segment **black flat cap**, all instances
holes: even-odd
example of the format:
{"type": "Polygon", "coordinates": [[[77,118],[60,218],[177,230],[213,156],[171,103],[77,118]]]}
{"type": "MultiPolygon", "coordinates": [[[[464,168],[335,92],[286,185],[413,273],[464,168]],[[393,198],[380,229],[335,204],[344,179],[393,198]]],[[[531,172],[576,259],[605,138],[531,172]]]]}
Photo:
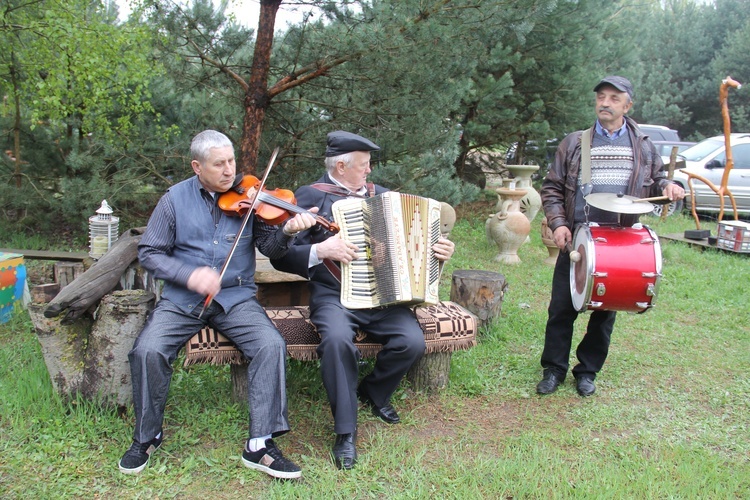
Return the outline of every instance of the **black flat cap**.
{"type": "Polygon", "coordinates": [[[627,78],[620,76],[613,75],[603,78],[594,88],[594,92],[597,92],[602,86],[607,84],[612,86],[622,92],[627,92],[631,99],[634,97],[634,93],[633,88],[631,82],[627,78]]]}
{"type": "Polygon", "coordinates": [[[334,131],[327,134],[327,140],[326,157],[332,157],[337,156],[355,151],[375,151],[380,150],[380,147],[369,140],[359,135],[344,131],[334,131]]]}

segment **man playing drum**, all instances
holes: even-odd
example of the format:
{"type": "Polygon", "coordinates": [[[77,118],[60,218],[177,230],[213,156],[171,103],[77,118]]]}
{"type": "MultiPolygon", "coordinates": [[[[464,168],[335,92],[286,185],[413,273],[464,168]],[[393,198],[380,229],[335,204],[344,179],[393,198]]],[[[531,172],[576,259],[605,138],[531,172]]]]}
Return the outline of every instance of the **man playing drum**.
{"type": "MultiPolygon", "coordinates": [[[[629,79],[619,76],[606,76],[594,87],[596,123],[591,129],[571,133],[561,143],[541,189],[541,196],[548,225],[553,232],[555,243],[561,250],[555,266],[541,364],[544,371],[543,379],[537,384],[537,394],[552,394],[564,380],[568,370],[574,325],[579,313],[572,301],[570,278],[570,250],[573,233],[578,225],[588,223],[631,225],[637,222],[638,214],[621,214],[596,208],[586,202],[585,197],[593,193],[610,193],[614,196],[627,195],[642,198],[662,195],[671,201],[684,198],[684,189],[666,178],[661,158],[651,141],[626,114],[632,107],[634,91],[629,79]]],[[[576,354],[579,362],[572,370],[580,396],[589,396],[595,393],[594,379],[606,360],[615,320],[615,311],[596,310],[591,313],[585,335],[577,348],[576,354]]]]}

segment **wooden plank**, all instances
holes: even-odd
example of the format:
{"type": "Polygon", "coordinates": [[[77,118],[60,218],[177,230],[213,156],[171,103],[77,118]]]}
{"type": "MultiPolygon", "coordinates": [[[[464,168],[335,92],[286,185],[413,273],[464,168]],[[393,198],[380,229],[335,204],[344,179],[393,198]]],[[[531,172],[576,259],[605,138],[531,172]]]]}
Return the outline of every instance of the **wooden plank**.
{"type": "Polygon", "coordinates": [[[80,262],[89,257],[88,253],[84,252],[75,252],[53,251],[36,250],[14,249],[0,248],[0,252],[22,254],[26,260],[45,260],[68,261],[80,262]]]}
{"type": "Polygon", "coordinates": [[[695,240],[686,238],[684,237],[683,233],[674,233],[672,234],[667,234],[659,235],[659,239],[675,241],[688,244],[688,245],[702,249],[709,249],[720,250],[729,253],[741,255],[750,255],[750,254],[746,253],[737,252],[720,247],[718,247],[716,243],[710,243],[708,239],[695,240]]]}
{"type": "Polygon", "coordinates": [[[63,288],[80,276],[85,270],[82,262],[57,261],[54,265],[54,269],[55,283],[59,284],[61,289],[63,288]]]}
{"type": "Polygon", "coordinates": [[[256,264],[255,279],[256,283],[283,283],[288,282],[293,283],[306,282],[307,280],[295,274],[279,271],[273,268],[268,258],[258,252],[256,259],[256,264]]]}
{"type": "Polygon", "coordinates": [[[39,304],[45,304],[49,302],[59,293],[60,289],[60,285],[57,283],[51,283],[49,284],[44,284],[32,287],[30,292],[31,294],[32,302],[39,304]]]}

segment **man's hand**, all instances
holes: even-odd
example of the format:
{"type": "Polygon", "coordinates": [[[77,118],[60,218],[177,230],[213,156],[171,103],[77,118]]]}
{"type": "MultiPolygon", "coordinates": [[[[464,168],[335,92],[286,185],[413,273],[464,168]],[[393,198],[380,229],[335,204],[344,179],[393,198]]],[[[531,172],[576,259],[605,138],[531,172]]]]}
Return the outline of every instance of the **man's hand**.
{"type": "Polygon", "coordinates": [[[683,188],[679,185],[671,181],[663,190],[662,195],[667,196],[670,201],[680,200],[684,198],[685,192],[683,188]]]}
{"type": "Polygon", "coordinates": [[[206,296],[216,296],[221,289],[220,274],[210,267],[205,266],[197,268],[193,271],[188,279],[187,288],[200,294],[206,296]]]}
{"type": "Polygon", "coordinates": [[[310,213],[301,213],[297,214],[286,222],[283,228],[283,232],[288,236],[292,236],[302,231],[314,226],[317,222],[314,216],[318,211],[318,207],[313,207],[308,212],[310,213]]]}
{"type": "Polygon", "coordinates": [[[338,234],[329,238],[322,242],[317,244],[316,249],[318,258],[322,260],[326,258],[345,263],[349,263],[358,258],[357,257],[358,247],[352,243],[342,240],[338,234]]]}
{"type": "Polygon", "coordinates": [[[568,243],[572,242],[572,236],[571,232],[569,228],[565,226],[560,226],[554,230],[553,234],[553,238],[556,245],[560,250],[565,250],[568,243]]]}
{"type": "Polygon", "coordinates": [[[435,253],[436,258],[441,261],[446,261],[450,259],[454,252],[455,246],[453,242],[444,237],[440,237],[438,241],[432,248],[435,253]]]}

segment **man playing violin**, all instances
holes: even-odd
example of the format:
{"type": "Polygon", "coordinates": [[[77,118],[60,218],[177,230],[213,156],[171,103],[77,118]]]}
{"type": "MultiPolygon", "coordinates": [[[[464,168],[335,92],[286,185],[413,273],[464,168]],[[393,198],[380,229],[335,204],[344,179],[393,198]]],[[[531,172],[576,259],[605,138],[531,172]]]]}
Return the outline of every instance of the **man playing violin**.
{"type": "MultiPolygon", "coordinates": [[[[572,302],[570,275],[571,256],[568,252],[576,226],[588,222],[606,224],[620,223],[627,228],[637,222],[637,217],[599,209],[588,204],[585,197],[593,193],[621,193],[638,198],[662,195],[671,201],[684,198],[684,189],[666,178],[660,156],[648,136],[643,133],[635,121],[625,114],[632,108],[634,92],[630,81],[622,76],[606,76],[594,87],[596,122],[590,130],[573,132],[563,139],[541,188],[543,207],[556,244],[561,250],[555,265],[541,364],[543,368],[543,377],[536,387],[537,394],[544,395],[554,393],[566,377],[575,322],[579,314],[572,302]]],[[[578,394],[584,398],[595,393],[595,377],[603,366],[607,356],[616,316],[615,311],[598,310],[591,312],[585,335],[575,351],[579,362],[572,370],[578,394]]]]}
{"type": "MultiPolygon", "coordinates": [[[[423,332],[410,308],[398,305],[368,309],[347,310],[340,302],[341,284],[335,275],[337,266],[333,261],[349,263],[357,257],[357,247],[318,225],[299,234],[289,252],[282,258],[271,259],[272,264],[281,270],[298,274],[310,280],[310,318],[321,338],[318,348],[322,378],[333,414],[335,438],[332,452],[335,464],[340,469],[351,469],[355,465],[357,457],[356,447],[358,399],[369,406],[374,415],[389,424],[398,423],[401,419],[389,400],[408,369],[426,352],[423,332]],[[357,385],[360,353],[353,340],[358,328],[366,330],[383,345],[372,371],[357,385]]],[[[295,196],[299,207],[319,207],[318,216],[330,217],[333,202],[350,197],[369,197],[385,192],[386,188],[368,182],[371,152],[381,149],[368,139],[349,132],[338,131],[328,133],[326,155],[327,173],[315,184],[297,189],[295,196]]],[[[433,247],[437,259],[445,262],[454,252],[454,243],[441,237],[433,247]]]]}
{"type": "Polygon", "coordinates": [[[119,470],[127,474],[140,473],[146,466],[152,452],[160,446],[164,438],[163,420],[167,394],[173,370],[172,365],[180,349],[194,333],[207,325],[220,331],[234,343],[250,361],[248,368],[249,436],[242,453],[242,464],[278,478],[299,478],[301,469],[282,454],[273,439],[289,431],[285,386],[286,343],[257,300],[254,276],[256,263],[255,247],[270,257],[281,258],[288,250],[296,233],[315,224],[312,214],[298,214],[277,228],[250,217],[243,229],[244,218],[222,212],[217,205],[218,196],[233,187],[236,177],[235,156],[231,141],[218,131],[206,130],[196,135],[191,142],[192,167],[196,175],[171,187],[160,200],[151,216],[139,246],[139,259],[142,266],[164,282],[161,298],[148,318],[129,355],[131,370],[135,416],[135,426],[132,445],[119,462],[119,470]]]}

